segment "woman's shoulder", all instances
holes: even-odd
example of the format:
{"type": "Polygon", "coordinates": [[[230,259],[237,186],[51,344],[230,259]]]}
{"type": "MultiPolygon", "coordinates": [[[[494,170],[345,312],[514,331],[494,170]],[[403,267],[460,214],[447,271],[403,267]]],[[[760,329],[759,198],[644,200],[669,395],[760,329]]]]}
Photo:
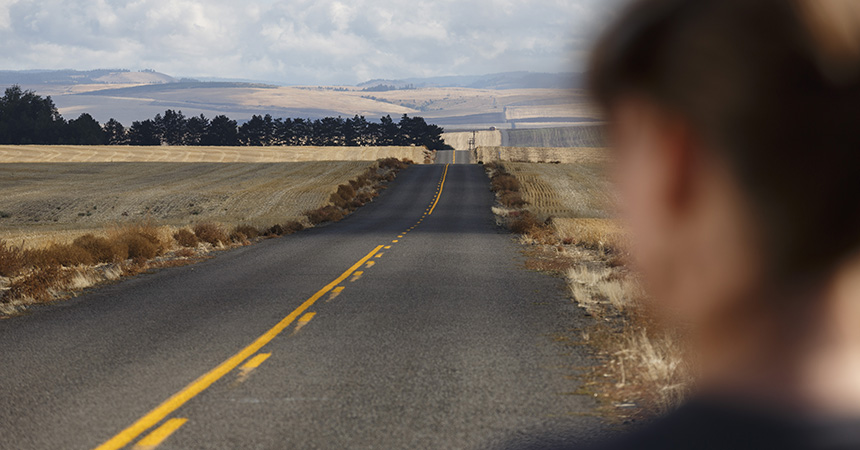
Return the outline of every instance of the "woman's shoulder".
{"type": "Polygon", "coordinates": [[[860,449],[860,419],[840,421],[819,421],[803,419],[776,411],[740,406],[716,401],[694,400],[651,424],[629,434],[596,447],[595,450],[656,449],[666,450],[677,449],[818,449],[824,450],[860,449]]]}

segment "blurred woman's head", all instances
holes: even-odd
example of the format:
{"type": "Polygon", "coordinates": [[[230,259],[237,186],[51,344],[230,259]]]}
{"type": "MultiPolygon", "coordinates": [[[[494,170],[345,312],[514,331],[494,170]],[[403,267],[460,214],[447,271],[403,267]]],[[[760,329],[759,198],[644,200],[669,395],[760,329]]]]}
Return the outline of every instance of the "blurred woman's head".
{"type": "Polygon", "coordinates": [[[816,288],[860,249],[860,2],[847,0],[644,0],[635,2],[603,37],[595,52],[590,70],[591,90],[607,112],[618,163],[615,170],[622,210],[634,239],[633,256],[654,290],[655,297],[683,312],[687,320],[703,320],[739,301],[780,298],[781,292],[816,288]]]}

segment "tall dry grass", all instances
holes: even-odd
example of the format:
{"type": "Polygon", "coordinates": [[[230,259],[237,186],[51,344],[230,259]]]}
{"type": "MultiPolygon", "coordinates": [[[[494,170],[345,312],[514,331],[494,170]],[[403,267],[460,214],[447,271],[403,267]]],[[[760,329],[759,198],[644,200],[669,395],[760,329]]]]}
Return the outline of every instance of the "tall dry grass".
{"type": "Polygon", "coordinates": [[[611,217],[613,203],[608,184],[599,167],[592,165],[505,163],[488,163],[486,167],[499,202],[493,209],[498,222],[520,235],[520,241],[531,249],[527,267],[554,272],[566,279],[571,298],[590,316],[595,318],[593,326],[576,337],[596,347],[602,364],[589,375],[588,383],[597,387],[599,394],[618,415],[662,413],[676,407],[688,394],[691,384],[691,371],[686,359],[682,336],[661,327],[648,313],[646,296],[636,275],[625,266],[627,237],[623,229],[611,217]],[[500,186],[515,187],[525,204],[515,206],[506,201],[500,186]]]}

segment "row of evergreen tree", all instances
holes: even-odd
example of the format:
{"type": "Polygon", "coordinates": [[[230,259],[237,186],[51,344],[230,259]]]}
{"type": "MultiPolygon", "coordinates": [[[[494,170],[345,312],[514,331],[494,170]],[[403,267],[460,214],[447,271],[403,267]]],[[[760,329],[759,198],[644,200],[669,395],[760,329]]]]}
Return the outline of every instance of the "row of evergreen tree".
{"type": "Polygon", "coordinates": [[[0,144],[130,145],[143,146],[171,145],[206,146],[384,146],[392,145],[403,146],[415,145],[437,150],[449,148],[442,139],[443,128],[426,122],[423,118],[403,115],[397,123],[389,116],[382,117],[378,123],[357,115],[353,118],[293,119],[274,118],[270,115],[254,115],[251,120],[241,125],[224,115],[219,115],[210,120],[203,115],[187,117],[180,111],[168,110],[150,119],[134,122],[127,128],[113,118],[102,125],[86,112],[75,119],[66,121],[59,113],[50,96],[43,98],[32,91],[24,91],[18,85],[7,89],[0,101],[0,144]]]}

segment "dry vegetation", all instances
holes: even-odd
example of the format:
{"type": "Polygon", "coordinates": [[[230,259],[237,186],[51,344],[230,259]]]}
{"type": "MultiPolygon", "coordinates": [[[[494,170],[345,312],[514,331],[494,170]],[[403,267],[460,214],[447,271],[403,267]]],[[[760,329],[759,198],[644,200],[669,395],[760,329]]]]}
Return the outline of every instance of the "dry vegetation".
{"type": "Polygon", "coordinates": [[[583,330],[574,330],[559,339],[572,344],[587,342],[594,346],[604,363],[590,372],[584,392],[605,398],[615,415],[623,418],[666,411],[677,405],[689,390],[689,373],[682,357],[681,340],[649,319],[643,293],[635,274],[625,267],[625,233],[610,217],[613,202],[602,167],[606,162],[591,161],[581,164],[490,163],[486,166],[499,202],[494,209],[500,223],[520,235],[529,256],[527,265],[530,269],[551,272],[566,277],[573,300],[596,320],[594,326],[583,330]]]}
{"type": "Polygon", "coordinates": [[[582,147],[597,148],[606,146],[605,127],[601,125],[581,125],[568,127],[549,127],[511,130],[507,131],[508,140],[507,145],[513,147],[569,147],[578,148],[582,147]]]}
{"type": "Polygon", "coordinates": [[[408,159],[414,161],[423,161],[431,153],[423,147],[198,147],[175,147],[167,146],[145,147],[113,146],[6,146],[0,145],[0,163],[122,162],[223,163],[263,163],[329,161],[374,161],[386,158],[408,159]]]}
{"type": "Polygon", "coordinates": [[[605,148],[592,148],[584,147],[580,148],[564,147],[477,147],[477,158],[479,162],[515,162],[579,164],[584,163],[601,163],[605,161],[607,152],[605,148]]]}
{"type": "Polygon", "coordinates": [[[203,257],[212,250],[250,244],[256,239],[291,234],[310,226],[340,220],[357,208],[371,201],[408,163],[393,157],[373,162],[327,162],[256,164],[101,163],[89,164],[0,164],[0,187],[6,194],[0,201],[0,299],[0,315],[17,313],[29,305],[63,298],[85,288],[155,268],[189,263],[203,257]]]}
{"type": "Polygon", "coordinates": [[[442,137],[446,144],[450,145],[456,150],[470,150],[469,142],[474,137],[476,141],[476,145],[480,147],[494,147],[502,145],[502,131],[498,130],[482,130],[474,132],[469,131],[465,132],[449,132],[443,133],[442,137]]]}
{"type": "Polygon", "coordinates": [[[159,224],[179,226],[199,222],[251,225],[257,227],[267,226],[287,220],[301,220],[304,212],[325,205],[340,183],[358,177],[376,162],[335,162],[221,164],[215,163],[186,163],[0,164],[0,188],[4,193],[0,201],[0,239],[31,246],[52,240],[67,242],[84,233],[111,225],[151,219],[159,224]]]}

